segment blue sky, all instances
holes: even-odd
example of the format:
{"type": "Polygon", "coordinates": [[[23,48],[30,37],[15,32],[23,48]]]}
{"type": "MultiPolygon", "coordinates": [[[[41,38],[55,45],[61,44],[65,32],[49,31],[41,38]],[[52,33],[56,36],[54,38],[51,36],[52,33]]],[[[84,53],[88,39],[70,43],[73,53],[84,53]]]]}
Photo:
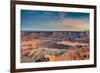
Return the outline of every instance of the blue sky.
{"type": "Polygon", "coordinates": [[[44,11],[28,10],[21,10],[21,30],[24,31],[43,31],[41,30],[46,31],[44,30],[53,31],[85,31],[89,30],[89,13],[85,13],[73,12],[60,12],[48,11],[44,11]]]}

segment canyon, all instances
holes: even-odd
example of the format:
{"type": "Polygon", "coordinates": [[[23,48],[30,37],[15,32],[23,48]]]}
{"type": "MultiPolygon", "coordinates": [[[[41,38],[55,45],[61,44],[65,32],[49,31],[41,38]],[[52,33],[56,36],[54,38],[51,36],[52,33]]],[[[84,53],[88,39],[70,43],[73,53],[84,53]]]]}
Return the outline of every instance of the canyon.
{"type": "Polygon", "coordinates": [[[22,63],[33,62],[42,62],[57,61],[64,61],[79,60],[85,60],[89,59],[90,55],[89,40],[89,32],[87,31],[81,32],[83,31],[78,32],[66,31],[40,31],[42,32],[36,31],[38,32],[34,31],[22,31],[21,34],[21,61],[22,63]]]}

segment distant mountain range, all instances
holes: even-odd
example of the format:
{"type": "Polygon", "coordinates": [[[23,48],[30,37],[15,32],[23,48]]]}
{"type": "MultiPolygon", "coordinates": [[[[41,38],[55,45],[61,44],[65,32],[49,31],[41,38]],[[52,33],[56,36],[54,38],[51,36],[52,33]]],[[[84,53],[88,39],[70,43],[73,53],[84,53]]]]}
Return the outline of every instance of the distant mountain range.
{"type": "Polygon", "coordinates": [[[89,39],[89,31],[76,31],[78,32],[74,31],[21,31],[21,35],[24,36],[30,36],[35,37],[33,36],[39,37],[52,38],[73,38],[71,39],[75,38],[78,38],[85,37],[89,39]]]}

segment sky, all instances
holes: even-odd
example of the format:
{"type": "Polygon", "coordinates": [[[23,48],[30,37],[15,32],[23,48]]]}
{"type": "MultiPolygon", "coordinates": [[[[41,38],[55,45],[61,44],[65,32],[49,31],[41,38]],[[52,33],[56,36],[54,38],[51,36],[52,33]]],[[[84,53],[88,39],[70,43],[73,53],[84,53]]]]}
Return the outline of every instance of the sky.
{"type": "Polygon", "coordinates": [[[68,12],[52,11],[45,11],[29,10],[21,10],[21,30],[24,31],[89,31],[89,24],[90,26],[89,21],[89,15],[90,17],[89,13],[84,13],[80,12],[82,13],[76,12],[68,12]]]}

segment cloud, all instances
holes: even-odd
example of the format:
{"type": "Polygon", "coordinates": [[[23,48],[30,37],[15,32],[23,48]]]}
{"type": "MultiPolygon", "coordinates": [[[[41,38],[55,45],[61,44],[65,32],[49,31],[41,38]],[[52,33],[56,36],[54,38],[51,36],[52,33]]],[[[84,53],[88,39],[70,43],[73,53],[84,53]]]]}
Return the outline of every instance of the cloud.
{"type": "Polygon", "coordinates": [[[81,19],[69,18],[64,18],[57,21],[57,26],[64,29],[68,30],[81,31],[89,30],[89,23],[88,23],[85,21],[81,19]]]}

